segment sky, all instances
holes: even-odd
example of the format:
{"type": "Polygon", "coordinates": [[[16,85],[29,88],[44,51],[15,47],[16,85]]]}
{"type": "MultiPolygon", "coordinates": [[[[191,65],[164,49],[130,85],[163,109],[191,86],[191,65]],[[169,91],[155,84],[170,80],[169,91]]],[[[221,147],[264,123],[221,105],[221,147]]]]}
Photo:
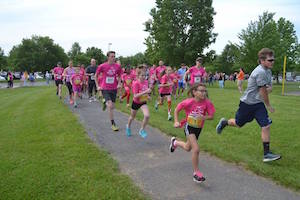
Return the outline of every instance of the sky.
{"type": "MultiPolygon", "coordinates": [[[[79,42],[83,52],[89,47],[93,46],[102,49],[105,53],[108,49],[117,51],[117,56],[129,56],[147,50],[143,40],[149,35],[144,30],[144,22],[150,19],[150,13],[151,8],[155,7],[155,0],[86,0],[82,1],[72,0],[0,0],[0,46],[4,51],[5,55],[8,55],[13,46],[20,44],[23,38],[31,38],[32,35],[47,36],[53,39],[55,43],[61,46],[68,52],[74,42],[79,42]]],[[[218,33],[217,41],[204,51],[215,50],[219,55],[225,46],[230,41],[234,43],[240,43],[237,36],[242,29],[246,29],[250,21],[258,20],[258,16],[265,11],[277,13],[273,19],[278,20],[281,16],[290,21],[294,24],[298,39],[300,39],[300,0],[295,0],[214,0],[213,5],[216,12],[214,19],[215,28],[213,32],[218,33]]]]}

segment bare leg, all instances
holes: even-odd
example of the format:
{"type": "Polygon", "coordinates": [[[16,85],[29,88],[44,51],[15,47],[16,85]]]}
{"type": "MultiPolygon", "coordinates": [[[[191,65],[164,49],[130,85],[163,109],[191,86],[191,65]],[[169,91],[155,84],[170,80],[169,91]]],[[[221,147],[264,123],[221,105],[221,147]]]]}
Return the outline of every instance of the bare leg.
{"type": "Polygon", "coordinates": [[[145,129],[145,128],[148,123],[150,115],[149,112],[148,106],[146,104],[142,106],[141,105],[141,109],[143,113],[144,117],[142,124],[142,125],[141,129],[145,129]]]}
{"type": "Polygon", "coordinates": [[[131,114],[128,120],[128,127],[130,128],[132,122],[135,118],[136,116],[137,110],[135,110],[131,109],[131,114]]]}

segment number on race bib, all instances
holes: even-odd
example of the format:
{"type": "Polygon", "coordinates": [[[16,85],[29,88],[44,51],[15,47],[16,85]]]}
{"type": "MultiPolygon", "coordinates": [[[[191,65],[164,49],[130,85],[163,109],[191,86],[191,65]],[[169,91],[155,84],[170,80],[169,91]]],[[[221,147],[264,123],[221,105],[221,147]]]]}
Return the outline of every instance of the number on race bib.
{"type": "Polygon", "coordinates": [[[189,126],[196,128],[201,128],[202,123],[202,119],[201,118],[190,115],[189,115],[187,119],[187,122],[189,126]]]}
{"type": "Polygon", "coordinates": [[[93,75],[91,75],[91,80],[95,80],[95,76],[93,75]]]}
{"type": "Polygon", "coordinates": [[[60,75],[55,76],[58,78],[56,79],[61,79],[62,76],[60,75]]]}
{"type": "Polygon", "coordinates": [[[114,82],[114,77],[106,77],[106,83],[109,84],[113,84],[114,82]]]}
{"type": "Polygon", "coordinates": [[[148,99],[148,94],[145,94],[139,97],[140,102],[146,102],[148,99]]]}
{"type": "Polygon", "coordinates": [[[130,85],[131,81],[130,79],[127,79],[126,82],[127,85],[130,85]]]}
{"type": "Polygon", "coordinates": [[[200,79],[201,81],[200,77],[194,77],[194,82],[196,83],[200,83],[200,79]]]}

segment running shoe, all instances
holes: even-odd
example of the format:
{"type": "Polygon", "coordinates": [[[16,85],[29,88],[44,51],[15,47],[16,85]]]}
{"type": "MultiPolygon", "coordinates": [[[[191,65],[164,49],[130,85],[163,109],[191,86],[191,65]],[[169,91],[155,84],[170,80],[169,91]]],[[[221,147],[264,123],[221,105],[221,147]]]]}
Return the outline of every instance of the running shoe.
{"type": "Polygon", "coordinates": [[[218,134],[221,134],[222,130],[227,126],[227,120],[225,118],[221,118],[219,122],[216,127],[216,130],[218,134]]]}
{"type": "Polygon", "coordinates": [[[113,131],[118,131],[119,129],[114,123],[111,127],[113,131]]]}
{"type": "Polygon", "coordinates": [[[169,148],[171,153],[173,153],[175,151],[176,147],[174,143],[175,143],[176,139],[176,137],[172,137],[171,140],[171,142],[169,148]]]}
{"type": "Polygon", "coordinates": [[[157,112],[158,108],[158,104],[156,100],[155,105],[155,109],[157,112]]]}
{"type": "Polygon", "coordinates": [[[90,104],[91,103],[92,103],[93,100],[91,96],[89,99],[90,104]]]}
{"type": "Polygon", "coordinates": [[[197,183],[201,183],[201,182],[205,181],[205,177],[203,177],[203,174],[199,171],[195,172],[194,172],[193,176],[193,180],[197,183]]]}
{"type": "Polygon", "coordinates": [[[102,110],[105,111],[106,109],[106,102],[104,98],[102,101],[102,110]]]}
{"type": "Polygon", "coordinates": [[[143,129],[142,128],[139,132],[139,134],[142,138],[146,138],[147,136],[147,132],[143,129]]]}
{"type": "Polygon", "coordinates": [[[278,160],[282,157],[280,155],[272,154],[274,153],[270,152],[266,154],[265,153],[263,160],[263,162],[268,162],[278,160]]]}
{"type": "Polygon", "coordinates": [[[168,121],[171,121],[172,119],[172,118],[171,114],[168,114],[168,121]]]}
{"type": "Polygon", "coordinates": [[[127,124],[126,127],[126,134],[129,138],[131,135],[131,130],[128,126],[127,124]]]}

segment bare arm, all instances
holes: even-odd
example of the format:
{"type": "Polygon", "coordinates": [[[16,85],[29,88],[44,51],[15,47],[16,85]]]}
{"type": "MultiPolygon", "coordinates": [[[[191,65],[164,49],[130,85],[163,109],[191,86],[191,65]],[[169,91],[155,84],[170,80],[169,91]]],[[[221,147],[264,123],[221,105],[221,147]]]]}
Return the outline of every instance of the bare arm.
{"type": "Polygon", "coordinates": [[[264,86],[259,89],[259,93],[263,100],[266,106],[271,113],[273,113],[275,111],[270,104],[268,95],[268,91],[266,86],[264,86]]]}

